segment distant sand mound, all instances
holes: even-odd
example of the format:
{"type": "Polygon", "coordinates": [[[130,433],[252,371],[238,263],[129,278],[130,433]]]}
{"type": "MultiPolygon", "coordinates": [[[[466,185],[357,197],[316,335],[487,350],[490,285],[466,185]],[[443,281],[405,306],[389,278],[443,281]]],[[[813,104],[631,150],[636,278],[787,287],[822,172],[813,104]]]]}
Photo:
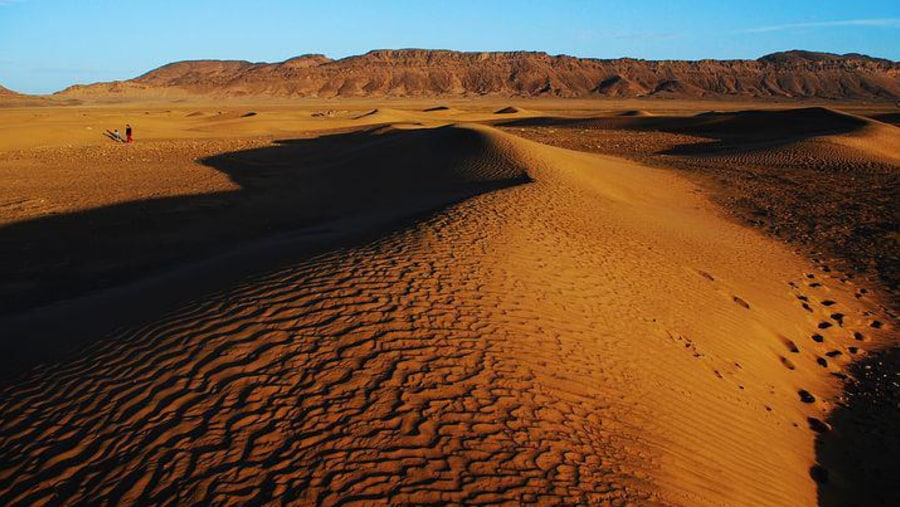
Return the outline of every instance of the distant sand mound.
{"type": "Polygon", "coordinates": [[[354,117],[355,120],[363,120],[368,123],[402,123],[408,121],[409,115],[401,111],[388,108],[376,108],[354,117]]]}
{"type": "Polygon", "coordinates": [[[900,165],[900,128],[871,119],[828,108],[814,107],[775,111],[748,111],[732,113],[705,113],[686,120],[672,120],[664,128],[669,131],[717,139],[716,143],[683,146],[672,151],[673,154],[726,157],[733,163],[789,166],[815,167],[835,171],[876,170],[890,170],[883,166],[900,165]]]}
{"type": "Polygon", "coordinates": [[[354,119],[361,119],[382,114],[379,109],[374,109],[367,112],[363,113],[358,116],[354,117],[354,119]]]}
{"type": "Polygon", "coordinates": [[[428,107],[430,108],[423,109],[423,112],[442,112],[451,111],[451,108],[447,106],[439,105],[441,106],[428,107]]]}
{"type": "Polygon", "coordinates": [[[516,114],[522,112],[520,109],[514,106],[508,106],[495,111],[494,110],[494,114],[516,114]]]}
{"type": "Polygon", "coordinates": [[[232,120],[240,118],[242,113],[233,111],[217,111],[217,112],[204,116],[205,121],[214,122],[232,120]]]}
{"type": "Polygon", "coordinates": [[[857,130],[844,134],[832,136],[828,140],[840,145],[859,150],[874,158],[880,158],[900,166],[900,130],[897,126],[873,120],[857,130]]]}
{"type": "Polygon", "coordinates": [[[185,116],[188,117],[201,117],[206,121],[215,123],[216,122],[220,122],[232,120],[239,120],[256,116],[257,112],[247,111],[218,111],[211,114],[195,111],[185,116]]]}
{"type": "Polygon", "coordinates": [[[685,121],[682,129],[675,125],[672,129],[693,134],[709,134],[716,137],[732,137],[766,139],[780,139],[800,135],[805,136],[847,132],[867,126],[871,120],[832,109],[820,107],[767,111],[748,111],[721,113],[711,112],[698,114],[693,121],[685,121]]]}
{"type": "Polygon", "coordinates": [[[644,117],[655,116],[651,113],[643,110],[630,110],[618,114],[618,116],[623,117],[644,117]]]}

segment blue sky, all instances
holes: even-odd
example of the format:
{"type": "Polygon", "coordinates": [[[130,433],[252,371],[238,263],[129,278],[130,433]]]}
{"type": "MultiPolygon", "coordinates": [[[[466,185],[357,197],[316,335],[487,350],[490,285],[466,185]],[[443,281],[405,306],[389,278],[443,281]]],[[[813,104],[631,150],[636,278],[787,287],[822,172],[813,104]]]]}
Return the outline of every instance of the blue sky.
{"type": "Polygon", "coordinates": [[[375,49],[419,47],[464,50],[532,50],[586,57],[613,58],[625,56],[652,59],[755,58],[771,52],[796,48],[843,53],[858,52],[900,60],[900,0],[755,0],[736,2],[724,0],[545,0],[451,0],[334,0],[326,2],[301,1],[175,0],[0,0],[0,85],[27,93],[49,93],[72,84],[130,78],[171,61],[206,58],[277,62],[303,53],[323,53],[334,59],[375,49]]]}

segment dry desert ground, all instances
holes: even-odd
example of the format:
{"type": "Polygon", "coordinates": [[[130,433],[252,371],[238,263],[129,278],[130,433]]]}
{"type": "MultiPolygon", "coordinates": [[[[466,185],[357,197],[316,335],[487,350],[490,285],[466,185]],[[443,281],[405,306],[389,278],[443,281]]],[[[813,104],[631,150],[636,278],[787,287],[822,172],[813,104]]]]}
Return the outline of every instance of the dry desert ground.
{"type": "Polygon", "coordinates": [[[897,505],[897,311],[900,132],[894,105],[544,99],[364,100],[205,101],[195,100],[0,107],[0,504],[270,504],[832,505],[897,505]],[[136,142],[122,145],[102,135],[134,124],[136,142]]]}

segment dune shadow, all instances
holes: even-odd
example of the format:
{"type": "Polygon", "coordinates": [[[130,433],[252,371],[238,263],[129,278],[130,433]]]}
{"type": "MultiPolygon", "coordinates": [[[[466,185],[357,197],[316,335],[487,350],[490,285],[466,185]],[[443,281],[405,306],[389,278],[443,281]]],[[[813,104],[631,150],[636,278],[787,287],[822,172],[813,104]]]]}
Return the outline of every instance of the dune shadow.
{"type": "Polygon", "coordinates": [[[474,172],[468,168],[489,144],[478,131],[453,127],[418,130],[392,130],[383,128],[280,141],[270,146],[212,156],[199,162],[227,174],[240,188],[234,191],[136,201],[11,224],[0,228],[0,330],[0,370],[8,373],[47,358],[50,353],[159,312],[253,273],[300,260],[329,248],[371,240],[446,206],[481,193],[529,181],[524,171],[474,172]],[[196,276],[180,275],[163,283],[163,274],[233,252],[245,252],[196,276]],[[139,282],[150,279],[160,283],[143,286],[139,282]],[[278,237],[278,246],[264,246],[278,237]]]}
{"type": "Polygon", "coordinates": [[[658,153],[667,155],[696,156],[722,152],[756,149],[767,149],[815,137],[853,132],[867,125],[867,120],[826,108],[812,107],[798,109],[776,110],[752,110],[732,112],[708,112],[690,116],[645,116],[641,115],[587,118],[564,118],[546,117],[532,118],[502,122],[496,125],[507,127],[553,127],[577,129],[625,130],[648,132],[655,131],[709,139],[708,142],[682,144],[658,153]]]}
{"type": "Polygon", "coordinates": [[[704,113],[690,118],[681,124],[669,124],[666,130],[673,133],[689,135],[711,139],[709,143],[684,144],[662,152],[668,155],[697,156],[728,152],[770,149],[816,137],[849,133],[865,127],[868,123],[863,119],[824,108],[806,108],[778,111],[744,111],[733,113],[704,113]]]}
{"type": "Polygon", "coordinates": [[[896,380],[900,369],[900,348],[894,347],[875,353],[851,365],[844,391],[845,403],[837,406],[828,419],[828,426],[821,427],[816,443],[817,464],[809,472],[818,484],[819,505],[824,507],[839,506],[885,506],[900,505],[900,489],[897,485],[896,457],[900,451],[900,435],[897,431],[900,426],[900,386],[896,380]]]}
{"type": "Polygon", "coordinates": [[[889,124],[900,127],[900,113],[881,113],[869,116],[873,119],[880,122],[889,124]]]}

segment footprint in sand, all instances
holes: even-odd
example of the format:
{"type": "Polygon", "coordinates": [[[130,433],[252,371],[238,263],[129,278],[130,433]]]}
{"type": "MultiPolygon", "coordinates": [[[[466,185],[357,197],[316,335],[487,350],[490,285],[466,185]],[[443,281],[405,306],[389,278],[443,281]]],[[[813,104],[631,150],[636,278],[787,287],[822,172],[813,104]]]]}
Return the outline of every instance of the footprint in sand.
{"type": "Polygon", "coordinates": [[[815,403],[816,399],[810,392],[804,389],[797,391],[801,401],[808,404],[815,403]]]}
{"type": "Polygon", "coordinates": [[[797,368],[796,367],[793,362],[789,359],[783,356],[780,356],[780,360],[783,366],[790,370],[794,370],[797,368]]]}
{"type": "Polygon", "coordinates": [[[789,339],[784,337],[780,337],[783,344],[791,353],[799,353],[800,351],[799,347],[793,341],[789,339]]]}
{"type": "Polygon", "coordinates": [[[741,298],[737,296],[733,296],[733,301],[746,309],[750,309],[750,305],[746,301],[741,298]]]}
{"type": "Polygon", "coordinates": [[[812,417],[808,417],[807,419],[810,429],[818,433],[826,433],[831,431],[831,426],[828,424],[816,418],[812,417]]]}

